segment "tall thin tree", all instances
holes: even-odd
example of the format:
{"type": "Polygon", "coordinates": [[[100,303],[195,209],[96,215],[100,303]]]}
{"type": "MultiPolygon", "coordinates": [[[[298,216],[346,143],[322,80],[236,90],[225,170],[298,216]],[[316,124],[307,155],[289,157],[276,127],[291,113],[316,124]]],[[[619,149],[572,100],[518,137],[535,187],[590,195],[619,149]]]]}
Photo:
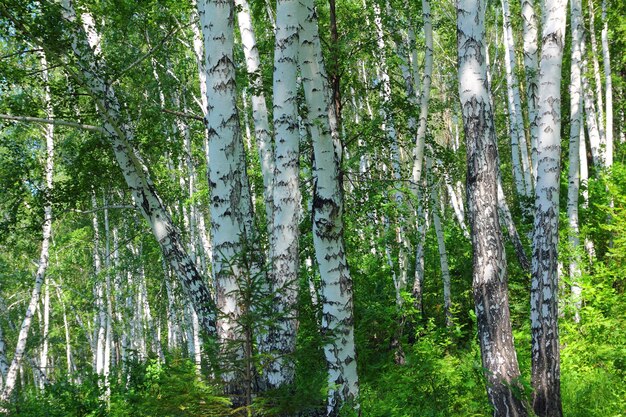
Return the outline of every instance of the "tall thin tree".
{"type": "Polygon", "coordinates": [[[562,413],[560,386],[560,360],[558,326],[558,234],[560,172],[561,90],[561,73],[564,43],[567,0],[545,0],[543,4],[542,45],[539,78],[538,131],[538,157],[537,180],[535,192],[535,217],[533,233],[533,245],[531,291],[532,373],[533,399],[533,407],[536,414],[541,417],[560,417],[562,413]]]}
{"type": "Polygon", "coordinates": [[[487,393],[494,410],[494,416],[527,416],[525,404],[516,395],[520,374],[514,345],[510,319],[504,244],[498,217],[498,160],[493,113],[488,82],[485,49],[485,22],[486,2],[482,0],[457,0],[457,32],[459,89],[467,151],[467,196],[473,248],[473,290],[482,360],[487,382],[487,393]]]}

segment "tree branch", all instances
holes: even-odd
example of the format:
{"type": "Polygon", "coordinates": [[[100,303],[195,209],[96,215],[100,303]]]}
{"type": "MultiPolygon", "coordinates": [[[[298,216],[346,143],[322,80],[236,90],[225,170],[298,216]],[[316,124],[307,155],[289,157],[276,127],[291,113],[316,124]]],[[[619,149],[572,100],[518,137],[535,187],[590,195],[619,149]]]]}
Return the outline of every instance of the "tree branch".
{"type": "Polygon", "coordinates": [[[161,109],[162,112],[185,118],[190,118],[196,120],[203,121],[201,122],[205,123],[205,119],[203,117],[195,115],[168,109],[161,109]]]}
{"type": "Polygon", "coordinates": [[[0,119],[9,120],[28,123],[39,123],[56,125],[61,126],[65,126],[72,127],[89,131],[100,133],[107,133],[105,129],[101,127],[73,122],[57,119],[49,119],[33,117],[23,116],[16,116],[4,114],[0,114],[0,119]]]}
{"type": "Polygon", "coordinates": [[[81,210],[75,209],[71,211],[81,214],[87,214],[106,209],[131,209],[135,210],[137,207],[133,205],[109,205],[107,206],[103,206],[88,210],[81,210]]]}

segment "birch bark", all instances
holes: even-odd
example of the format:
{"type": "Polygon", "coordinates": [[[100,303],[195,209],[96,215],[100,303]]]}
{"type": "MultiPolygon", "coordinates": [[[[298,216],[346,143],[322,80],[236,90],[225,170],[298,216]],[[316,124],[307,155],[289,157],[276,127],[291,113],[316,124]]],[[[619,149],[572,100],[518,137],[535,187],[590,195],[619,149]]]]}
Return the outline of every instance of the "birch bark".
{"type": "Polygon", "coordinates": [[[532,377],[534,412],[541,417],[562,417],[562,409],[560,391],[560,376],[557,297],[558,289],[558,231],[560,164],[561,95],[560,91],[567,0],[545,0],[542,11],[543,23],[541,58],[539,78],[540,92],[538,112],[538,158],[537,185],[535,191],[535,219],[534,223],[531,289],[532,377]]]}
{"type": "Polygon", "coordinates": [[[415,184],[419,183],[422,171],[428,115],[428,105],[430,97],[433,63],[433,34],[429,0],[422,0],[422,7],[423,25],[425,45],[424,68],[422,79],[422,89],[420,93],[420,112],[418,128],[415,143],[415,153],[413,171],[413,180],[415,184]]]}
{"type": "MultiPolygon", "coordinates": [[[[113,86],[106,81],[102,71],[102,59],[99,55],[99,37],[90,21],[90,15],[84,14],[82,28],[76,26],[71,34],[73,52],[79,63],[80,71],[71,74],[85,86],[94,100],[100,115],[103,119],[104,127],[123,175],[130,189],[134,201],[151,227],[152,231],[162,250],[164,256],[178,277],[186,293],[192,300],[203,327],[210,334],[215,331],[215,318],[214,303],[207,287],[181,242],[180,235],[157,192],[145,165],[132,145],[133,135],[131,127],[123,120],[120,104],[115,94],[113,86]]],[[[78,25],[76,12],[69,0],[62,0],[64,18],[74,25],[78,25]]]]}
{"type": "Polygon", "coordinates": [[[605,101],[606,109],[605,116],[606,120],[605,137],[605,167],[611,167],[613,162],[613,102],[612,75],[610,63],[610,55],[608,35],[607,4],[607,0],[602,0],[602,14],[603,28],[601,34],[602,51],[604,68],[605,84],[605,91],[606,97],[605,101]]]}
{"type": "MultiPolygon", "coordinates": [[[[43,313],[43,337],[42,348],[40,356],[40,369],[44,376],[48,373],[49,329],[50,323],[50,290],[48,281],[44,275],[44,280],[43,284],[44,288],[43,313]]],[[[54,129],[53,125],[47,125],[43,128],[46,140],[46,149],[47,153],[46,160],[46,192],[50,193],[52,189],[53,174],[54,138],[54,129]]],[[[48,67],[48,63],[45,54],[41,53],[40,59],[42,70],[42,79],[44,86],[44,102],[46,117],[49,119],[54,119],[54,113],[51,100],[50,84],[48,67]]],[[[44,209],[46,217],[51,217],[51,208],[49,203],[44,209]]],[[[46,198],[52,198],[48,194],[46,198]]],[[[43,389],[43,382],[40,387],[43,389]]]]}
{"type": "Polygon", "coordinates": [[[295,307],[298,292],[299,240],[300,195],[299,184],[299,130],[297,100],[297,78],[299,41],[298,30],[300,23],[300,7],[299,0],[278,0],[276,12],[276,27],[273,88],[273,109],[275,137],[275,167],[273,191],[274,210],[270,252],[272,264],[271,273],[277,324],[270,334],[270,348],[277,356],[269,363],[268,380],[271,387],[276,387],[293,382],[295,370],[291,356],[295,349],[297,321],[295,307]]]}
{"type": "Polygon", "coordinates": [[[604,118],[604,108],[602,88],[602,78],[598,58],[600,54],[598,47],[595,29],[595,8],[593,0],[588,0],[589,18],[589,34],[591,42],[591,57],[593,66],[593,70],[595,89],[596,106],[598,118],[597,118],[599,134],[601,143],[603,146],[605,143],[604,118]]]}
{"type": "MultiPolygon", "coordinates": [[[[228,360],[237,360],[243,357],[242,347],[231,343],[242,341],[241,331],[238,321],[242,313],[242,307],[238,301],[239,284],[246,273],[253,274],[254,252],[253,215],[245,162],[245,156],[236,103],[235,66],[233,58],[234,36],[234,1],[200,0],[197,5],[204,42],[204,62],[206,70],[207,96],[207,124],[209,147],[208,181],[211,192],[211,226],[213,250],[213,272],[215,281],[217,306],[220,313],[217,329],[223,355],[230,351],[228,360]]],[[[242,388],[235,373],[228,371],[221,376],[228,384],[227,389],[233,394],[242,393],[242,388]]]]}
{"type": "Polygon", "coordinates": [[[526,90],[530,136],[531,154],[531,169],[533,177],[533,183],[536,183],[537,169],[537,137],[538,133],[537,120],[537,110],[539,93],[538,76],[539,67],[538,54],[538,28],[537,19],[534,7],[534,0],[521,0],[522,13],[523,35],[524,64],[525,68],[526,90]]]}
{"type": "Polygon", "coordinates": [[[570,7],[572,42],[570,96],[570,122],[569,155],[568,190],[567,199],[567,213],[569,229],[568,238],[572,255],[569,264],[569,273],[572,284],[571,289],[572,299],[575,311],[574,321],[579,322],[580,318],[579,314],[581,289],[579,283],[581,273],[579,263],[580,259],[579,252],[580,241],[579,236],[579,229],[578,210],[580,187],[580,145],[583,122],[583,101],[581,75],[581,63],[582,59],[581,50],[582,39],[584,32],[582,20],[582,0],[570,0],[570,7]]]}
{"type": "Polygon", "coordinates": [[[267,106],[262,82],[261,63],[254,30],[252,23],[249,6],[247,0],[234,0],[238,11],[237,17],[246,64],[247,71],[249,75],[252,89],[251,101],[252,105],[252,113],[254,124],[254,132],[260,160],[263,179],[266,217],[270,230],[273,213],[273,178],[275,161],[267,106]]]}
{"type": "Polygon", "coordinates": [[[313,219],[313,235],[316,257],[321,277],[322,329],[324,334],[329,336],[324,352],[328,366],[328,396],[327,415],[336,417],[344,404],[351,404],[358,409],[358,382],[353,320],[352,281],[346,258],[343,236],[343,199],[341,186],[340,159],[340,150],[336,148],[333,137],[338,132],[332,132],[329,118],[333,116],[328,88],[325,83],[326,77],[313,0],[304,0],[306,17],[302,22],[302,28],[300,36],[300,63],[302,74],[302,80],[310,118],[317,122],[311,124],[311,132],[315,162],[314,170],[313,219]]]}
{"type": "Polygon", "coordinates": [[[4,382],[6,378],[9,367],[7,360],[6,353],[6,346],[5,341],[3,335],[2,327],[0,324],[0,392],[2,392],[4,388],[4,382]]]}
{"type": "Polygon", "coordinates": [[[468,206],[474,251],[473,288],[482,360],[487,382],[487,393],[494,410],[494,416],[526,416],[527,412],[524,403],[514,395],[514,387],[519,387],[519,371],[510,321],[504,245],[498,219],[498,160],[492,109],[487,75],[485,43],[485,17],[486,3],[482,0],[457,0],[457,29],[459,80],[459,89],[466,141],[468,166],[467,177],[468,206]]]}
{"type": "MultiPolygon", "coordinates": [[[[443,227],[439,213],[439,197],[438,186],[434,185],[431,189],[431,200],[432,208],[433,224],[437,238],[440,266],[442,275],[443,291],[444,311],[446,326],[452,326],[451,299],[450,274],[443,227]]],[[[432,165],[432,162],[428,161],[428,165],[432,165]]]]}
{"type": "Polygon", "coordinates": [[[593,97],[593,92],[586,74],[587,62],[584,37],[580,45],[582,58],[581,69],[581,77],[583,97],[584,112],[592,157],[595,168],[599,171],[604,165],[604,154],[602,146],[602,141],[600,131],[600,124],[601,124],[593,97]]]}
{"type": "MultiPolygon", "coordinates": [[[[11,396],[16,385],[18,371],[26,354],[26,344],[33,317],[36,310],[48,265],[50,240],[52,232],[52,208],[50,200],[53,183],[54,155],[54,134],[53,125],[46,125],[45,129],[46,157],[44,166],[46,202],[44,208],[44,216],[42,230],[42,243],[38,265],[35,277],[35,281],[27,309],[19,331],[17,343],[14,351],[14,355],[5,377],[3,390],[0,393],[0,403],[7,401],[11,396]]],[[[43,72],[47,71],[46,65],[43,72]]],[[[4,411],[0,407],[0,413],[4,411]]]]}
{"type": "MultiPolygon", "coordinates": [[[[531,167],[529,163],[527,143],[525,135],[519,87],[516,71],[516,61],[514,39],[508,0],[502,0],[503,26],[503,35],[505,46],[504,50],[505,54],[505,62],[507,86],[507,92],[509,115],[509,123],[511,142],[511,147],[514,177],[517,191],[519,196],[530,197],[532,193],[531,167]]],[[[522,201],[521,207],[524,212],[528,210],[526,206],[522,201]]]]}

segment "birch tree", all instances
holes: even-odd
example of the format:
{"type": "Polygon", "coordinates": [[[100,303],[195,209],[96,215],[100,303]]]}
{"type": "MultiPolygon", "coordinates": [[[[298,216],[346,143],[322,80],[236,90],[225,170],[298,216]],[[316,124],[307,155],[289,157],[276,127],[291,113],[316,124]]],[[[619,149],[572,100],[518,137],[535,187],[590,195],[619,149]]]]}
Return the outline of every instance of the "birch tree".
{"type": "Polygon", "coordinates": [[[275,164],[273,191],[274,208],[270,252],[272,264],[271,276],[274,298],[274,305],[277,321],[271,335],[271,348],[278,356],[270,364],[268,379],[270,386],[274,387],[293,382],[295,369],[291,357],[295,349],[297,323],[295,310],[298,290],[299,244],[300,191],[299,186],[299,130],[297,100],[298,49],[299,45],[298,31],[301,8],[298,0],[278,0],[276,12],[276,28],[273,83],[273,122],[275,134],[275,164]]]}
{"type": "MultiPolygon", "coordinates": [[[[42,287],[44,283],[49,262],[49,250],[52,231],[52,213],[51,194],[53,186],[54,162],[54,129],[52,125],[44,126],[45,150],[44,174],[45,178],[44,199],[45,200],[41,248],[33,287],[30,298],[19,332],[16,346],[11,364],[3,374],[4,380],[3,388],[0,394],[0,403],[5,402],[10,398],[16,386],[18,373],[26,354],[27,341],[30,329],[40,296],[42,287]]],[[[48,117],[52,119],[48,82],[48,71],[46,59],[44,55],[42,60],[46,92],[48,117]]],[[[0,413],[5,411],[0,407],[0,413]]]]}
{"type": "Polygon", "coordinates": [[[595,8],[593,0],[589,0],[587,3],[589,12],[589,31],[588,31],[591,47],[591,57],[593,72],[595,91],[595,100],[598,119],[597,118],[600,142],[604,147],[605,143],[604,116],[604,104],[602,88],[602,79],[599,62],[600,51],[599,51],[595,28],[595,8]]]}
{"type": "MultiPolygon", "coordinates": [[[[505,54],[505,63],[507,86],[507,94],[509,114],[509,123],[511,142],[512,162],[515,182],[518,195],[522,197],[531,197],[533,184],[531,178],[531,165],[528,156],[528,151],[523,119],[519,86],[516,71],[516,61],[513,31],[508,0],[502,0],[503,26],[503,35],[505,46],[504,50],[505,54]]],[[[523,212],[527,208],[522,204],[523,212]]]]}
{"type": "Polygon", "coordinates": [[[313,176],[313,236],[316,258],[321,277],[322,331],[329,337],[323,349],[328,367],[328,396],[327,415],[336,417],[344,404],[352,404],[358,409],[358,380],[353,321],[352,280],[347,262],[343,234],[343,199],[339,167],[340,155],[333,138],[339,133],[331,130],[330,118],[334,117],[328,87],[325,83],[326,76],[313,1],[304,0],[306,17],[302,21],[299,62],[301,67],[303,86],[309,112],[308,117],[316,122],[311,124],[311,133],[315,161],[313,176]]]}
{"type": "Polygon", "coordinates": [[[121,114],[121,107],[114,88],[106,79],[103,73],[103,59],[100,55],[100,38],[93,23],[93,18],[87,13],[78,18],[70,0],[62,0],[63,16],[69,22],[73,53],[78,62],[79,71],[68,70],[73,77],[86,88],[103,120],[103,128],[137,207],[150,226],[154,235],[162,250],[164,256],[181,282],[184,291],[193,302],[203,327],[209,334],[215,331],[215,316],[214,305],[210,292],[182,244],[179,230],[174,224],[157,191],[146,166],[132,145],[133,132],[131,127],[121,114]]]}
{"type": "Polygon", "coordinates": [[[467,185],[468,207],[474,251],[473,270],[473,289],[482,361],[487,381],[487,393],[494,410],[494,416],[526,416],[527,412],[522,400],[515,395],[514,388],[519,386],[520,373],[515,352],[510,321],[504,245],[498,218],[498,196],[497,192],[498,170],[493,112],[488,85],[485,51],[485,15],[486,3],[481,0],[457,0],[457,26],[459,90],[467,149],[467,185]]]}
{"type": "Polygon", "coordinates": [[[567,213],[569,229],[568,238],[572,253],[569,266],[569,273],[572,284],[571,290],[575,311],[575,321],[579,322],[580,294],[581,296],[579,282],[581,272],[579,264],[581,258],[578,254],[580,243],[579,235],[578,210],[580,187],[580,142],[584,140],[584,132],[581,139],[581,133],[583,129],[583,101],[581,75],[581,63],[582,59],[581,48],[583,40],[584,28],[582,22],[582,2],[578,0],[570,0],[570,17],[572,38],[570,96],[570,122],[569,155],[568,189],[567,200],[567,213]]]}
{"type": "Polygon", "coordinates": [[[542,43],[539,79],[540,92],[538,110],[538,158],[537,185],[535,191],[535,218],[533,232],[533,245],[531,291],[532,373],[533,399],[533,409],[538,416],[558,417],[562,415],[560,387],[560,359],[558,329],[558,306],[557,302],[558,288],[558,233],[560,164],[561,96],[560,90],[563,49],[565,38],[566,0],[546,0],[543,5],[542,43]]]}
{"type": "Polygon", "coordinates": [[[605,137],[605,163],[606,167],[611,167],[613,163],[613,92],[612,81],[611,60],[609,48],[607,10],[607,0],[602,0],[602,16],[603,26],[601,34],[602,53],[603,59],[605,82],[605,92],[606,96],[605,101],[606,108],[605,115],[606,120],[605,137]]]}
{"type": "MultiPolygon", "coordinates": [[[[215,278],[217,306],[220,313],[217,330],[223,353],[228,350],[228,344],[242,340],[238,323],[243,308],[238,301],[239,284],[245,274],[255,273],[244,252],[254,246],[253,216],[245,162],[245,156],[236,103],[235,68],[233,57],[234,37],[234,5],[232,1],[200,0],[197,5],[204,42],[204,62],[206,70],[207,96],[207,125],[209,145],[209,156],[208,179],[211,192],[211,231],[214,254],[213,259],[213,274],[215,278]]],[[[222,375],[233,394],[240,390],[235,372],[227,371],[222,375]]],[[[234,359],[241,359],[243,354],[240,347],[234,347],[234,359]]]]}
{"type": "Polygon", "coordinates": [[[271,227],[273,212],[273,180],[275,161],[266,100],[263,88],[260,56],[247,0],[236,0],[238,25],[246,63],[246,68],[250,78],[252,93],[251,98],[254,127],[254,133],[258,150],[263,178],[265,207],[269,234],[271,227]]]}
{"type": "Polygon", "coordinates": [[[537,110],[539,93],[538,76],[539,67],[538,52],[538,26],[534,0],[521,0],[524,60],[526,85],[526,92],[528,112],[528,121],[530,133],[531,157],[532,173],[534,177],[534,183],[536,183],[537,169],[537,136],[538,132],[537,121],[537,110]]]}

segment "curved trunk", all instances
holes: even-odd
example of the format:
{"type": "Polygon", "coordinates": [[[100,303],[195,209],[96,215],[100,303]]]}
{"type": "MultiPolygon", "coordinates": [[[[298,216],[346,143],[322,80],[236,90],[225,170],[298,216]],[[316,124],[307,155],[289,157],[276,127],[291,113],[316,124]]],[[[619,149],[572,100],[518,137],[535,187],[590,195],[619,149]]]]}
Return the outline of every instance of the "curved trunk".
{"type": "MultiPolygon", "coordinates": [[[[44,216],[42,230],[42,245],[33,289],[18,336],[13,358],[9,367],[5,372],[3,368],[4,384],[3,389],[0,393],[0,403],[7,401],[11,396],[16,385],[18,371],[26,354],[26,344],[33,316],[37,308],[48,265],[50,240],[52,232],[52,208],[50,200],[53,184],[54,154],[54,130],[53,125],[49,124],[44,127],[46,151],[46,157],[44,166],[46,202],[44,208],[44,216]]],[[[44,56],[42,61],[46,92],[47,117],[53,119],[48,86],[47,64],[44,56]]],[[[4,343],[0,340],[2,344],[2,354],[4,354],[4,343]]],[[[0,413],[5,411],[0,407],[0,413]]],[[[43,362],[40,366],[46,366],[43,362]]]]}
{"type": "MultiPolygon", "coordinates": [[[[186,294],[192,301],[204,328],[210,334],[215,331],[215,314],[214,303],[208,288],[182,244],[179,231],[173,222],[157,192],[145,165],[132,145],[133,134],[131,128],[121,115],[121,107],[112,86],[106,82],[102,72],[101,59],[98,58],[100,41],[89,15],[82,15],[83,27],[72,34],[72,48],[80,67],[80,72],[71,74],[85,86],[92,97],[103,120],[104,128],[114,152],[115,157],[137,207],[148,222],[165,258],[177,275],[186,294]]],[[[62,0],[64,16],[70,22],[77,22],[77,16],[69,0],[62,0]]]]}

